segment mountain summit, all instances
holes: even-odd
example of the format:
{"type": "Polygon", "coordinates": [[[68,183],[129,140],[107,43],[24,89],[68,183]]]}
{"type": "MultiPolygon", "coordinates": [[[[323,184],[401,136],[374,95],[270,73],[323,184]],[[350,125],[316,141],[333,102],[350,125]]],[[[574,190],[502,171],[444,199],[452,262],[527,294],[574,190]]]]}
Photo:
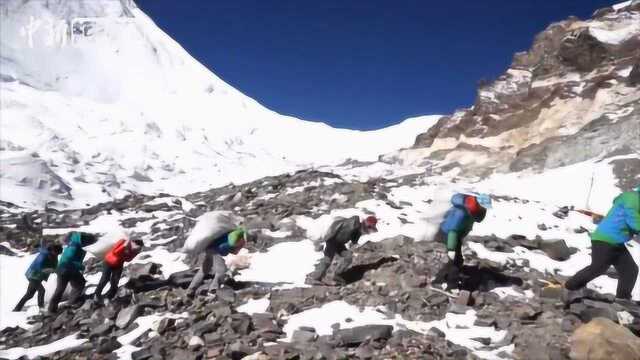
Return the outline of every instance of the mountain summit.
{"type": "Polygon", "coordinates": [[[159,28],[132,1],[94,0],[72,1],[7,1],[0,4],[1,27],[0,38],[1,111],[3,115],[1,148],[3,165],[13,170],[2,174],[3,199],[24,206],[42,206],[43,199],[52,199],[60,204],[80,206],[123,196],[131,192],[184,194],[234,182],[244,182],[265,176],[321,165],[338,163],[350,158],[358,160],[376,160],[379,154],[410,146],[416,134],[427,130],[440,116],[413,118],[385,129],[365,132],[334,128],[322,123],[301,120],[271,111],[227,84],[196,60],[159,28]]]}

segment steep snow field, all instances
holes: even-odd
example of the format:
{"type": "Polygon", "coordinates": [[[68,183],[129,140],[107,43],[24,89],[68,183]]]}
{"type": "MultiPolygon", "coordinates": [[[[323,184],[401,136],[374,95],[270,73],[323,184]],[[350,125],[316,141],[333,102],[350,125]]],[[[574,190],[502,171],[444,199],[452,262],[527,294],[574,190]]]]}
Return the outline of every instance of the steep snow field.
{"type": "Polygon", "coordinates": [[[368,161],[377,159],[378,155],[412,145],[416,135],[427,130],[440,116],[424,116],[409,119],[385,129],[365,132],[333,128],[322,123],[306,121],[275,113],[234,89],[203,66],[160,29],[132,3],[126,8],[119,1],[91,1],[72,2],[10,1],[1,4],[0,65],[2,74],[0,108],[2,112],[0,154],[3,169],[0,184],[4,190],[0,198],[26,207],[41,207],[44,199],[78,207],[126,195],[129,191],[149,193],[167,192],[180,195],[234,182],[244,182],[266,176],[319,165],[336,164],[348,158],[368,161]],[[65,26],[73,29],[72,35],[64,35],[65,26]]]}

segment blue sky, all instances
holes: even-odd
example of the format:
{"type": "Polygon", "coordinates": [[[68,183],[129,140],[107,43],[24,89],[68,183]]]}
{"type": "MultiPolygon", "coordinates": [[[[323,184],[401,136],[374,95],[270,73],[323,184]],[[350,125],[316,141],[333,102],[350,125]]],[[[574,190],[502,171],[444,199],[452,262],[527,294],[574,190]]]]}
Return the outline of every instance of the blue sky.
{"type": "Polygon", "coordinates": [[[589,0],[563,0],[543,1],[523,0],[501,1],[335,0],[313,1],[291,0],[137,0],[137,4],[166,32],[182,45],[188,52],[228,83],[273,110],[307,120],[322,121],[336,127],[359,129],[376,129],[396,123],[410,116],[448,113],[473,103],[478,80],[496,78],[509,66],[514,52],[528,49],[535,35],[552,22],[564,19],[571,15],[586,19],[598,8],[611,5],[611,1],[589,0]]]}

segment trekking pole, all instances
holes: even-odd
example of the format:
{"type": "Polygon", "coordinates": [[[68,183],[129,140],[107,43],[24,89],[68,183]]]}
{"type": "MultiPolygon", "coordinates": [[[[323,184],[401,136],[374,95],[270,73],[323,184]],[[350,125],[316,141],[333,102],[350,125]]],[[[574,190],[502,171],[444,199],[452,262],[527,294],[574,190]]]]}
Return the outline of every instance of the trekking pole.
{"type": "Polygon", "coordinates": [[[587,210],[590,210],[590,208],[589,204],[593,186],[594,182],[594,172],[592,169],[592,174],[590,184],[588,193],[585,206],[587,210]]]}
{"type": "Polygon", "coordinates": [[[41,215],[40,237],[40,247],[44,247],[44,233],[45,225],[48,221],[47,220],[47,202],[48,201],[44,200],[43,211],[41,215]]]}

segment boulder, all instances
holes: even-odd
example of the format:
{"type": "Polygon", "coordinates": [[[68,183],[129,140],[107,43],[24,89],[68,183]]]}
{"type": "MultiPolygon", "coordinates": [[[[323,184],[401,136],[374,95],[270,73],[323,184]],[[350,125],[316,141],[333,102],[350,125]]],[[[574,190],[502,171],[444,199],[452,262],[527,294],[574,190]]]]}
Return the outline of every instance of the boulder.
{"type": "Polygon", "coordinates": [[[92,329],[90,336],[92,337],[96,336],[96,337],[108,335],[114,327],[114,322],[109,320],[104,323],[92,329]]]}
{"type": "Polygon", "coordinates": [[[393,326],[389,325],[367,325],[346,329],[336,331],[335,335],[343,345],[358,345],[368,339],[373,340],[384,339],[388,339],[391,337],[393,330],[393,326]]]}
{"type": "Polygon", "coordinates": [[[568,259],[576,251],[573,251],[567,246],[565,241],[561,239],[556,240],[545,240],[539,241],[538,245],[540,249],[546,253],[551,259],[558,261],[564,261],[568,259]]]}
{"type": "Polygon", "coordinates": [[[640,339],[634,335],[627,329],[619,325],[608,319],[602,318],[596,318],[589,322],[579,327],[573,334],[570,339],[571,350],[570,355],[571,359],[576,360],[594,360],[598,359],[617,360],[640,360],[640,339]]]}
{"type": "Polygon", "coordinates": [[[628,77],[628,84],[631,86],[636,86],[640,85],[640,62],[634,65],[628,77]]]}
{"type": "Polygon", "coordinates": [[[558,52],[558,56],[565,65],[572,67],[579,71],[587,72],[592,70],[599,65],[606,59],[608,52],[606,48],[598,39],[591,35],[587,28],[584,30],[580,29],[562,39],[558,52]]]}
{"type": "Polygon", "coordinates": [[[118,342],[116,337],[114,336],[110,337],[100,338],[98,342],[97,352],[100,354],[107,354],[112,352],[117,349],[119,349],[122,345],[118,342]]]}

